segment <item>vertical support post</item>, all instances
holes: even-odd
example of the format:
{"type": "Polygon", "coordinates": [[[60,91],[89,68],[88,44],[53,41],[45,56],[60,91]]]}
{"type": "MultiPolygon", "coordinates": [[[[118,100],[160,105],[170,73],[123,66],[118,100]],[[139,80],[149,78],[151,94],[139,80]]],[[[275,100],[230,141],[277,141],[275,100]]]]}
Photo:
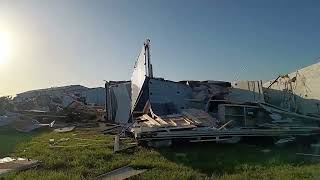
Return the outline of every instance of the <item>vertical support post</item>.
{"type": "Polygon", "coordinates": [[[115,136],[114,147],[114,153],[115,153],[120,150],[120,139],[119,135],[117,135],[115,136]]]}
{"type": "Polygon", "coordinates": [[[246,119],[247,119],[246,116],[246,107],[243,107],[244,118],[244,122],[245,128],[247,126],[246,119]]]}
{"type": "Polygon", "coordinates": [[[146,72],[148,77],[153,78],[153,71],[151,62],[150,47],[150,39],[147,39],[145,43],[144,42],[145,54],[145,64],[146,72]]]}
{"type": "Polygon", "coordinates": [[[105,81],[105,111],[106,109],[105,118],[107,120],[109,120],[109,112],[108,114],[110,106],[109,105],[109,96],[108,98],[109,94],[109,85],[108,81],[105,81]]]}

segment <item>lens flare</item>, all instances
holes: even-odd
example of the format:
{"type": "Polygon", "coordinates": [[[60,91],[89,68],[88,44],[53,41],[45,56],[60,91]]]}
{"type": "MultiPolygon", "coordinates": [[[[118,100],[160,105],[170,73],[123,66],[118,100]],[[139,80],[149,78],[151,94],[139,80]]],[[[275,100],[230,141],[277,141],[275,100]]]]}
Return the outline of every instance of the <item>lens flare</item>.
{"type": "Polygon", "coordinates": [[[0,31],[0,64],[3,64],[7,62],[8,61],[11,54],[12,48],[10,38],[8,34],[4,33],[1,33],[0,31]]]}

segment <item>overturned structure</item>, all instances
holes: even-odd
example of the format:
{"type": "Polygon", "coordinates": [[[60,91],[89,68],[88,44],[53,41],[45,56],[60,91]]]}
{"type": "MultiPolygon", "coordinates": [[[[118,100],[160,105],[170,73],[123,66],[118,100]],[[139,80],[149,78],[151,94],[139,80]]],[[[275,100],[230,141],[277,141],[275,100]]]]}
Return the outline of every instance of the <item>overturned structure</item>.
{"type": "Polygon", "coordinates": [[[283,76],[269,82],[255,81],[238,81],[234,82],[212,81],[182,81],[176,82],[154,77],[150,56],[150,43],[148,39],[144,44],[140,54],[135,64],[131,82],[121,82],[114,85],[107,85],[107,115],[109,120],[126,125],[134,135],[139,142],[146,142],[150,144],[162,142],[170,143],[174,140],[187,140],[192,142],[211,141],[238,142],[242,137],[253,136],[270,136],[278,138],[293,138],[297,136],[308,136],[320,134],[320,129],[318,125],[320,121],[319,107],[308,109],[304,103],[318,103],[319,99],[319,64],[295,74],[300,74],[300,78],[291,74],[283,76]],[[302,94],[302,85],[308,88],[309,95],[302,94]],[[291,86],[301,80],[300,85],[291,86]],[[286,83],[281,83],[284,79],[286,83]]]}

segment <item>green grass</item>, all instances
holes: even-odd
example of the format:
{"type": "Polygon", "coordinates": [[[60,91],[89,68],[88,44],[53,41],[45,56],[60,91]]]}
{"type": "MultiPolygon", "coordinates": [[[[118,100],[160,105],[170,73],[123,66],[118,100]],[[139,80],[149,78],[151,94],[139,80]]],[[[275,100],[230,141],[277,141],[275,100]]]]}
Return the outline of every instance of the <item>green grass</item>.
{"type": "Polygon", "coordinates": [[[0,157],[3,157],[9,155],[14,149],[17,144],[20,143],[24,142],[29,141],[33,138],[32,137],[37,135],[41,133],[43,131],[37,131],[29,133],[24,133],[16,131],[15,129],[9,126],[4,126],[0,127],[0,145],[1,143],[0,150],[0,157]]]}
{"type": "Polygon", "coordinates": [[[212,143],[200,144],[181,144],[168,148],[155,149],[140,147],[115,154],[113,154],[113,136],[107,136],[99,134],[92,130],[77,130],[69,133],[47,133],[33,138],[32,141],[20,144],[13,155],[21,157],[26,157],[42,161],[42,165],[36,169],[22,172],[9,174],[5,179],[89,179],[123,166],[128,165],[137,168],[148,168],[150,170],[138,176],[133,177],[132,179],[233,179],[320,179],[320,166],[317,162],[294,154],[300,150],[296,148],[278,148],[272,147],[271,152],[265,153],[260,150],[271,147],[264,147],[241,144],[216,144],[212,143]],[[57,145],[64,146],[72,146],[72,147],[50,148],[49,143],[49,139],[55,139],[55,141],[64,138],[69,138],[69,140],[61,142],[57,145]],[[80,145],[90,145],[86,147],[73,147],[80,144],[80,145]]]}

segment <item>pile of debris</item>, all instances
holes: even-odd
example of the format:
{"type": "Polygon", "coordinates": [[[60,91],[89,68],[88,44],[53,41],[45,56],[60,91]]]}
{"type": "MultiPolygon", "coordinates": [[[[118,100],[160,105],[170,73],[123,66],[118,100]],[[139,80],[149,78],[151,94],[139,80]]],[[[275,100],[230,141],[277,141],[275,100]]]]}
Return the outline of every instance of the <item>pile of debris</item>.
{"type": "Polygon", "coordinates": [[[5,98],[0,98],[0,126],[7,126],[12,127],[18,131],[23,132],[29,132],[42,127],[61,127],[76,124],[80,126],[98,126],[97,120],[104,119],[105,111],[104,103],[99,103],[102,97],[105,102],[105,92],[104,88],[95,88],[91,89],[81,86],[69,86],[65,87],[61,87],[46,89],[30,91],[23,93],[17,95],[14,99],[10,98],[6,98],[6,102],[1,100],[5,98]],[[87,103],[88,99],[91,102],[96,102],[100,104],[87,103]]]}
{"type": "MultiPolygon", "coordinates": [[[[150,61],[150,41],[147,39],[135,64],[133,74],[130,82],[106,83],[107,103],[106,101],[107,112],[106,116],[108,120],[121,124],[129,130],[139,142],[148,142],[150,146],[155,142],[166,142],[171,145],[172,140],[187,140],[193,142],[212,141],[235,142],[239,141],[242,137],[253,136],[257,137],[266,136],[275,137],[279,139],[284,138],[292,138],[298,136],[311,136],[320,134],[320,114],[311,116],[277,106],[270,102],[270,87],[266,87],[265,83],[261,81],[239,81],[233,82],[211,81],[181,81],[177,82],[165,80],[161,78],[155,78],[153,75],[153,68],[150,61]]],[[[287,95],[289,91],[287,89],[277,93],[287,95]]],[[[277,97],[271,97],[273,101],[277,97]]]]}

